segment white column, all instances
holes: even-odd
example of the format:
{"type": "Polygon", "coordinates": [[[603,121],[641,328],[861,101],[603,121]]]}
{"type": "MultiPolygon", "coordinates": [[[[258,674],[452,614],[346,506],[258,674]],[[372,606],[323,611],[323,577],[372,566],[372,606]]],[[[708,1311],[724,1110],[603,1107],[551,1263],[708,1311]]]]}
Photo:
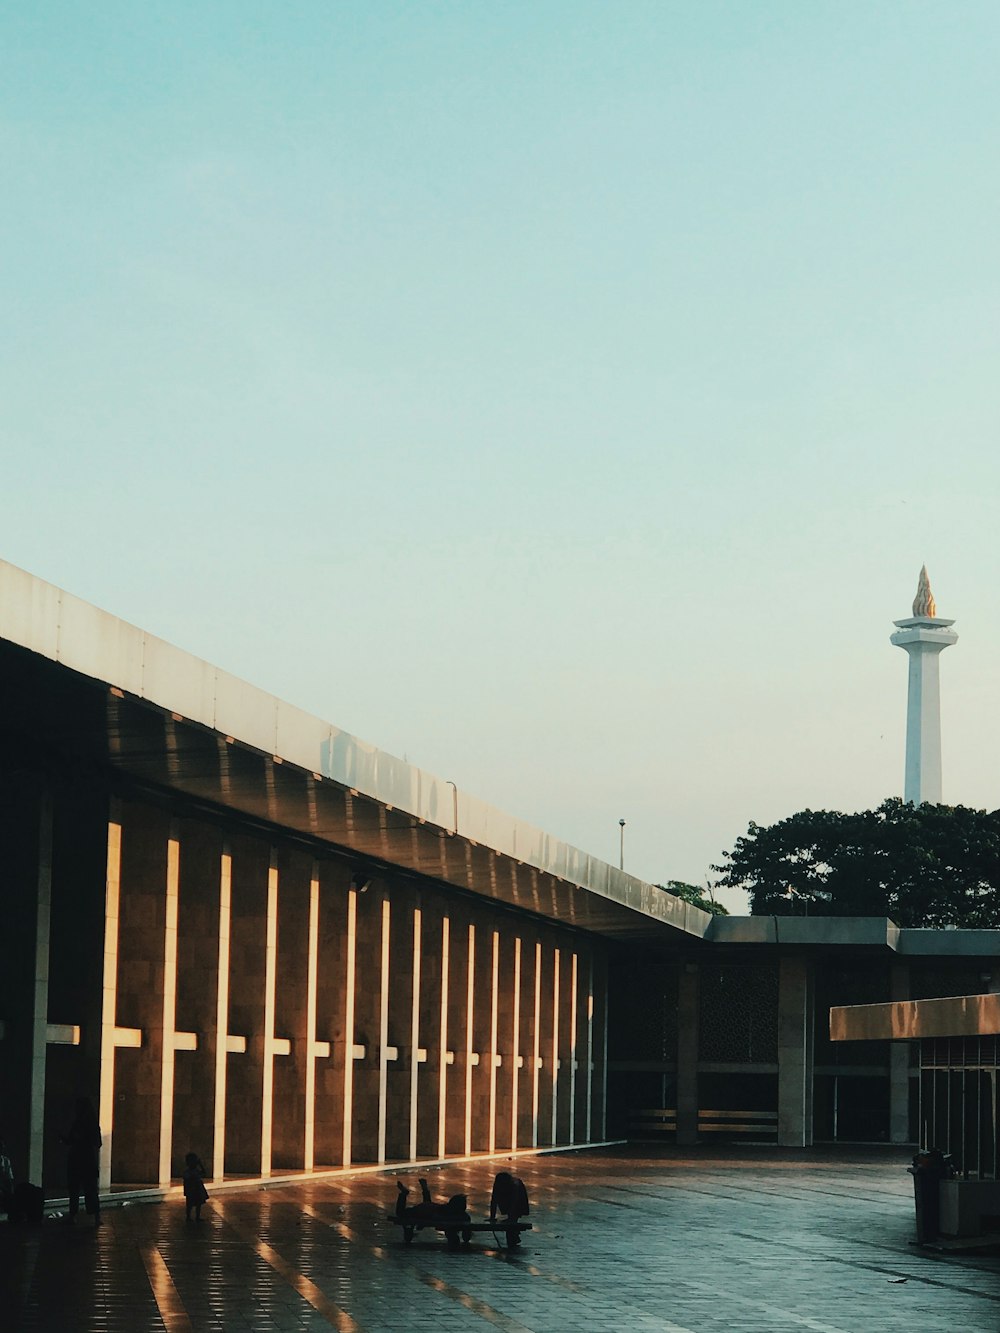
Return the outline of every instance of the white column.
{"type": "Polygon", "coordinates": [[[220,888],[218,946],[218,962],[215,1049],[215,1084],[213,1150],[213,1179],[221,1182],[225,1173],[226,1110],[227,1096],[227,1053],[230,953],[231,892],[232,858],[228,842],[224,842],[220,862],[220,888]]]}
{"type": "Polygon", "coordinates": [[[379,1095],[377,1143],[377,1161],[384,1164],[386,1156],[387,1092],[388,1070],[389,971],[390,963],[390,902],[386,899],[382,902],[381,925],[380,1009],[379,1028],[379,1095]]]}
{"type": "Polygon", "coordinates": [[[560,1061],[559,1028],[560,962],[560,949],[554,948],[553,954],[552,1038],[551,1069],[552,1098],[551,1107],[551,1144],[557,1143],[558,1125],[557,1119],[558,1105],[558,1081],[560,1061]]]}
{"type": "Polygon", "coordinates": [[[99,1116],[103,1139],[100,1170],[100,1190],[106,1192],[111,1186],[115,1067],[115,1043],[121,853],[122,828],[116,802],[112,801],[112,817],[108,825],[102,1003],[100,1097],[99,1116]]]}
{"type": "Polygon", "coordinates": [[[159,1158],[159,1185],[166,1186],[171,1182],[171,1164],[175,1052],[177,961],[177,929],[179,882],[179,842],[172,829],[167,845],[162,1022],[159,1158]]]}
{"type": "Polygon", "coordinates": [[[263,1047],[261,1175],[266,1177],[271,1174],[273,1110],[274,1039],[275,1031],[278,898],[279,885],[278,880],[277,849],[271,848],[268,877],[265,956],[264,1022],[263,1047]]]}
{"type": "Polygon", "coordinates": [[[539,1126],[539,1094],[540,1072],[542,1063],[540,1037],[541,1001],[541,981],[542,947],[540,942],[536,942],[535,949],[534,993],[534,1014],[532,1066],[532,1147],[538,1148],[539,1126]]]}
{"type": "Polygon", "coordinates": [[[318,940],[320,888],[317,865],[314,861],[310,883],[310,905],[308,935],[306,1022],[307,1055],[305,1073],[305,1114],[303,1163],[305,1171],[310,1171],[314,1168],[315,1148],[315,1099],[317,1046],[316,1033],[318,970],[318,940]]]}
{"type": "Polygon", "coordinates": [[[570,1048],[570,1087],[569,1098],[570,1104],[569,1137],[568,1141],[572,1146],[576,1141],[576,1086],[578,1023],[578,956],[575,951],[571,957],[570,1013],[571,1025],[570,1048]]]}
{"type": "Polygon", "coordinates": [[[446,915],[442,922],[440,1021],[439,1025],[438,1112],[438,1157],[444,1157],[446,1150],[446,1127],[448,1050],[448,1010],[450,955],[450,919],[446,915]]]}
{"type": "Polygon", "coordinates": [[[594,1061],[593,1038],[594,998],[594,968],[593,953],[589,957],[587,1003],[586,1069],[587,1077],[586,1119],[585,1128],[587,1143],[593,1140],[593,1089],[594,1061]]]}
{"type": "Polygon", "coordinates": [[[353,1082],[355,1027],[356,920],[357,912],[357,892],[353,889],[348,892],[347,911],[347,930],[345,972],[344,1074],[343,1131],[343,1165],[348,1168],[352,1162],[353,1082]]]}
{"type": "Polygon", "coordinates": [[[45,791],[40,798],[38,817],[38,860],[36,882],[36,909],[35,954],[32,1020],[32,1044],[28,1178],[34,1184],[41,1185],[44,1148],[44,1125],[49,991],[53,813],[51,795],[45,791]]]}
{"type": "Polygon", "coordinates": [[[409,1159],[414,1161],[417,1156],[418,1113],[419,1031],[421,976],[421,946],[422,916],[420,908],[415,908],[413,914],[413,947],[411,1013],[410,1050],[409,1159]]]}
{"type": "Polygon", "coordinates": [[[522,939],[515,936],[512,1025],[512,1102],[511,1151],[515,1153],[518,1143],[519,1076],[522,1059],[520,1051],[520,1004],[522,939]]]}
{"type": "Polygon", "coordinates": [[[606,1138],[608,1126],[607,1116],[608,1072],[609,986],[605,967],[602,1000],[602,1075],[600,1092],[601,1096],[601,1131],[602,1137],[606,1138]]]}
{"type": "Polygon", "coordinates": [[[498,1053],[498,998],[499,960],[499,931],[492,931],[490,1049],[489,1106],[489,1120],[488,1150],[491,1155],[496,1148],[496,1104],[498,1053]]]}
{"type": "Polygon", "coordinates": [[[471,1155],[472,1083],[474,1036],[474,993],[475,971],[475,926],[470,924],[468,931],[466,1036],[465,1063],[465,1126],[464,1155],[471,1155]]]}

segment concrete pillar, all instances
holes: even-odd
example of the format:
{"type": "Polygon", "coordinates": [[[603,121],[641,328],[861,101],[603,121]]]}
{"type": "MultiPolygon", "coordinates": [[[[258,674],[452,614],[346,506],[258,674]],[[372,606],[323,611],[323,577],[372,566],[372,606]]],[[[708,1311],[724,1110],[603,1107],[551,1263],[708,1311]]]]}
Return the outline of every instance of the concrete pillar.
{"type": "Polygon", "coordinates": [[[568,1011],[570,1034],[568,1054],[569,1061],[568,1132],[567,1142],[572,1145],[578,1141],[577,1127],[578,1111],[577,1105],[579,1038],[579,957],[577,951],[572,951],[571,959],[570,989],[568,1011]]]}
{"type": "Polygon", "coordinates": [[[259,1175],[271,1166],[263,1160],[265,1069],[270,1058],[268,1037],[273,1036],[273,989],[268,996],[268,950],[269,922],[276,921],[276,876],[272,875],[271,849],[260,840],[238,835],[231,840],[232,872],[230,911],[230,947],[227,1085],[225,1138],[226,1148],[225,1170],[234,1174],[259,1175]]]}
{"type": "Polygon", "coordinates": [[[595,973],[593,953],[591,949],[587,957],[585,1017],[584,1071],[586,1092],[584,1130],[585,1142],[593,1142],[594,1108],[594,1074],[595,1070],[594,1049],[594,993],[595,973]]]}
{"type": "Polygon", "coordinates": [[[388,994],[388,923],[383,909],[389,905],[373,884],[367,891],[357,893],[356,954],[354,984],[354,1044],[352,1114],[352,1160],[356,1163],[374,1163],[384,1159],[385,1112],[384,1107],[386,1069],[381,1060],[382,1044],[387,1037],[388,1015],[382,999],[388,994]]]}
{"type": "MultiPolygon", "coordinates": [[[[164,1042],[164,1066],[161,1075],[161,1114],[166,1130],[161,1136],[160,1180],[167,1181],[182,1175],[184,1154],[194,1150],[214,1173],[216,1167],[218,1053],[219,947],[222,837],[218,829],[199,820],[178,820],[171,831],[176,850],[168,849],[168,887],[166,933],[164,943],[164,1032],[173,1036],[169,1046],[164,1042]],[[175,977],[173,998],[168,997],[170,975],[175,977]]],[[[224,1082],[220,1096],[224,1107],[224,1082]]]]}
{"type": "Polygon", "coordinates": [[[172,820],[167,846],[163,939],[162,999],[160,1037],[161,1054],[160,1071],[159,1145],[158,1181],[162,1187],[170,1184],[173,1131],[177,970],[177,936],[180,860],[180,845],[175,824],[172,820]]]}
{"type": "MultiPolygon", "coordinates": [[[[910,1065],[910,1043],[899,1041],[889,1043],[890,1067],[890,1143],[905,1144],[911,1141],[909,1117],[910,1065]]],[[[893,1001],[910,999],[910,968],[906,962],[894,962],[891,967],[890,977],[891,997],[893,1001]]]]}
{"type": "Polygon", "coordinates": [[[493,1108],[491,1097],[495,1095],[494,1068],[492,1063],[493,985],[493,933],[483,912],[477,912],[473,953],[475,961],[474,973],[467,1000],[472,1014],[468,1072],[471,1092],[470,1105],[470,1152],[491,1152],[491,1112],[493,1108]]]}
{"type": "Polygon", "coordinates": [[[778,1055],[778,1146],[799,1147],[811,1145],[813,1138],[812,1092],[813,1086],[813,1017],[811,968],[805,958],[788,956],[779,962],[778,1055]]]}
{"type": "Polygon", "coordinates": [[[560,951],[559,988],[556,997],[559,1040],[557,1063],[557,1113],[555,1133],[555,1142],[561,1145],[572,1143],[573,1101],[575,1089],[573,1065],[575,1016],[573,1006],[573,951],[565,946],[560,951]]]}
{"type": "Polygon", "coordinates": [[[343,1137],[342,1161],[344,1166],[350,1166],[354,1158],[353,1137],[354,1105],[356,1030],[356,965],[357,943],[357,892],[351,888],[347,896],[347,918],[344,981],[344,1044],[343,1137]]]}
{"type": "MultiPolygon", "coordinates": [[[[0,775],[0,836],[4,853],[0,862],[0,900],[3,904],[3,962],[0,966],[0,1112],[3,1136],[16,1174],[27,1176],[32,1153],[33,1125],[31,1088],[33,1070],[36,946],[38,919],[37,896],[39,878],[36,792],[29,792],[25,776],[17,767],[0,775]]],[[[14,764],[13,758],[0,749],[0,769],[14,764]]]]}
{"type": "Polygon", "coordinates": [[[409,1123],[408,1146],[408,1160],[414,1160],[418,1156],[420,1093],[421,1072],[427,1056],[426,1048],[421,1045],[421,992],[423,975],[422,954],[423,915],[420,906],[415,906],[412,911],[412,944],[409,1040],[407,1044],[409,1091],[408,1119],[409,1123]]]}
{"type": "Polygon", "coordinates": [[[415,1131],[416,1095],[419,1077],[419,1033],[414,1030],[414,1000],[419,1014],[419,952],[414,956],[415,932],[420,932],[420,917],[412,893],[394,884],[390,914],[383,916],[388,936],[383,945],[385,964],[382,976],[383,1014],[380,1060],[381,1086],[384,1090],[385,1124],[381,1161],[405,1161],[413,1157],[411,1136],[415,1131]]]}
{"type": "Polygon", "coordinates": [[[30,1135],[27,1167],[29,1181],[42,1184],[45,1137],[46,1064],[47,1060],[52,876],[53,810],[51,795],[43,790],[38,803],[37,833],[38,847],[35,893],[34,982],[32,995],[30,1101],[30,1135]]]}
{"type": "MultiPolygon", "coordinates": [[[[86,1095],[97,1109],[100,1105],[102,1004],[108,840],[108,802],[106,792],[92,786],[70,788],[61,782],[53,798],[51,887],[48,957],[48,1047],[45,1067],[44,1160],[42,1179],[36,1179],[50,1197],[61,1197],[66,1191],[66,1155],[59,1138],[73,1118],[74,1098],[86,1095]]],[[[1,973],[11,972],[19,945],[12,903],[5,899],[4,923],[6,947],[1,973]]],[[[22,820],[26,840],[35,842],[31,855],[41,849],[31,835],[39,825],[35,793],[31,793],[32,813],[22,820]]],[[[0,1087],[23,1089],[26,1101],[30,1083],[26,1073],[12,1085],[0,1070],[0,1087]]],[[[19,1175],[27,1175],[28,1153],[17,1146],[15,1168],[19,1175]]],[[[1,1109],[5,1133],[15,1137],[16,1121],[9,1121],[6,1108],[1,1109]]],[[[26,960],[33,962],[37,944],[25,945],[26,960]]],[[[30,1019],[30,1006],[23,1005],[24,1019],[30,1019]]],[[[25,985],[19,994],[28,994],[31,988],[25,985]]]]}
{"type": "Polygon", "coordinates": [[[446,1078],[443,1093],[446,1155],[464,1155],[470,1151],[471,1133],[471,1067],[469,1056],[473,1048],[472,1019],[469,997],[474,979],[474,929],[462,912],[450,912],[448,965],[445,981],[445,1001],[447,1008],[446,1078]]]}
{"type": "Polygon", "coordinates": [[[560,1003],[561,983],[561,950],[557,947],[552,950],[552,984],[548,999],[551,1007],[550,1034],[550,1042],[548,1058],[548,1081],[550,1088],[550,1124],[547,1142],[554,1145],[559,1142],[559,1100],[562,1051],[561,1044],[561,1007],[560,1003]]]}
{"type": "Polygon", "coordinates": [[[542,1059],[541,1052],[542,1033],[541,1018],[541,996],[543,977],[543,952],[541,942],[536,940],[534,950],[534,965],[532,971],[531,1071],[531,1147],[538,1147],[540,1142],[541,1082],[542,1059]]]}
{"type": "Polygon", "coordinates": [[[492,929],[489,933],[490,941],[490,1015],[488,1047],[486,1053],[488,1075],[487,1079],[488,1089],[486,1102],[487,1112],[487,1151],[491,1154],[495,1153],[497,1141],[496,1123],[497,1119],[498,1062],[501,1058],[499,1047],[499,985],[500,963],[500,936],[498,931],[492,929]]]}
{"type": "Polygon", "coordinates": [[[677,1108],[677,1144],[694,1145],[698,1140],[699,987],[699,964],[687,961],[682,966],[679,976],[678,993],[677,1108]]]}
{"type": "Polygon", "coordinates": [[[119,803],[112,800],[108,825],[102,987],[100,1082],[98,1111],[103,1140],[100,1162],[100,1189],[105,1192],[111,1188],[114,1130],[117,1000],[122,820],[119,803]]]}
{"type": "Polygon", "coordinates": [[[603,948],[594,957],[593,990],[593,1077],[591,1095],[592,1116],[591,1129],[591,1141],[604,1141],[607,1135],[608,1011],[608,965],[606,952],[603,948]]]}
{"type": "Polygon", "coordinates": [[[123,804],[120,889],[118,907],[117,1021],[113,1031],[115,1120],[111,1171],[115,1180],[150,1185],[160,1181],[162,1155],[165,1056],[172,1077],[172,1007],[165,1013],[165,1000],[173,1006],[173,980],[168,987],[165,970],[175,959],[175,928],[173,946],[168,941],[167,916],[176,906],[176,841],[171,835],[170,819],[162,810],[130,803],[123,804]]]}
{"type": "Polygon", "coordinates": [[[350,1165],[351,1092],[353,1085],[353,1049],[354,957],[356,926],[356,892],[349,889],[349,870],[338,863],[321,863],[318,868],[319,902],[316,981],[315,1052],[315,1086],[313,1160],[315,1166],[350,1165]]]}
{"type": "Polygon", "coordinates": [[[212,1173],[215,1180],[222,1180],[225,1169],[229,1004],[232,855],[228,841],[223,843],[219,856],[218,879],[219,883],[215,1021],[211,1029],[214,1082],[212,1173]]]}
{"type": "Polygon", "coordinates": [[[420,917],[414,916],[414,988],[417,1002],[411,1024],[410,1039],[416,1050],[416,1067],[411,1072],[411,1092],[415,1094],[415,1125],[411,1124],[411,1133],[416,1131],[411,1156],[429,1158],[443,1156],[442,1142],[445,1125],[442,1095],[446,1090],[447,1068],[447,1001],[445,993],[447,961],[450,948],[450,927],[438,896],[421,892],[417,897],[415,911],[420,917]]]}
{"type": "Polygon", "coordinates": [[[505,923],[505,928],[496,931],[497,955],[497,987],[495,1051],[494,1144],[496,1151],[510,1151],[515,1133],[515,1094],[517,1083],[515,1036],[515,1011],[518,1005],[518,998],[515,992],[515,977],[519,964],[520,938],[512,934],[511,923],[505,923]]]}
{"type": "Polygon", "coordinates": [[[509,1052],[509,1062],[508,1077],[505,1082],[508,1091],[507,1108],[508,1116],[505,1140],[511,1151],[516,1151],[519,1145],[520,1094],[522,1071],[525,1063],[521,1048],[521,980],[523,941],[520,934],[513,939],[512,966],[509,987],[509,1038],[504,1049],[509,1052]]]}
{"type": "Polygon", "coordinates": [[[432,1156],[443,1157],[447,1149],[448,1099],[448,1076],[453,1056],[449,1026],[449,987],[451,983],[451,920],[445,912],[441,918],[441,950],[439,964],[439,989],[437,993],[437,1003],[440,1009],[437,1013],[436,1070],[437,1112],[436,1116],[437,1136],[432,1156]]]}
{"type": "Polygon", "coordinates": [[[471,1153],[474,1141],[473,1126],[475,1115],[474,1095],[475,1081],[474,1076],[479,1057],[476,1042],[476,1021],[477,933],[475,924],[469,924],[465,958],[466,966],[463,1032],[464,1036],[463,1053],[464,1099],[463,1154],[467,1155],[471,1153]]]}
{"type": "Polygon", "coordinates": [[[551,1146],[554,1142],[554,1126],[556,1110],[556,1072],[553,1056],[558,1040],[553,1003],[555,987],[556,951],[552,948],[548,939],[543,936],[540,945],[537,1004],[538,1020],[537,1028],[538,1048],[537,1128],[537,1147],[551,1146]]]}
{"type": "Polygon", "coordinates": [[[529,1148],[535,1144],[537,1130],[537,1093],[538,1073],[535,1048],[536,1042],[535,998],[536,988],[536,954],[537,942],[534,932],[527,930],[520,938],[520,950],[519,983],[517,1001],[517,1094],[514,1112],[516,1119],[516,1147],[529,1148]]]}
{"type": "Polygon", "coordinates": [[[377,1091],[377,1136],[375,1160],[380,1164],[386,1161],[387,1108],[389,1068],[389,1022],[392,913],[389,898],[383,898],[380,905],[379,958],[379,998],[376,1057],[378,1074],[377,1091]]]}
{"type": "Polygon", "coordinates": [[[265,929],[263,1016],[260,1057],[262,1070],[260,1174],[266,1177],[272,1173],[272,1133],[273,1119],[275,1014],[277,966],[277,940],[279,877],[276,848],[269,849],[265,929]]]}
{"type": "MultiPolygon", "coordinates": [[[[315,1157],[316,1065],[320,1052],[317,1029],[319,916],[320,900],[320,886],[318,866],[314,862],[311,868],[309,891],[309,909],[306,972],[306,1012],[305,1016],[306,1044],[303,1139],[303,1168],[307,1171],[313,1170],[315,1157]]],[[[329,1055],[329,1042],[324,1042],[325,1054],[329,1055]]]]}
{"type": "Polygon", "coordinates": [[[313,1120],[314,1087],[307,1098],[307,1085],[314,1060],[314,1032],[309,1018],[310,983],[315,993],[316,964],[310,961],[310,935],[315,868],[311,856],[297,849],[282,848],[277,857],[277,901],[275,955],[275,990],[271,1058],[272,1079],[271,1170],[303,1169],[305,1165],[307,1123],[313,1120]]]}

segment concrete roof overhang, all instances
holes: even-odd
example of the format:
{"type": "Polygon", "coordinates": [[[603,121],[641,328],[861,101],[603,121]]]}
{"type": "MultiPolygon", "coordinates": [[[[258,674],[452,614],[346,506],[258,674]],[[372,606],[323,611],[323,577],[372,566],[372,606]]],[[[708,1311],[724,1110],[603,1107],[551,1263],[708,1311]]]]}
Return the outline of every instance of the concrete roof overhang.
{"type": "Polygon", "coordinates": [[[833,1041],[879,1040],[903,1040],[935,1037],[976,1036],[1000,1033],[1000,994],[988,993],[962,996],[862,1005],[832,1007],[830,1011],[830,1034],[833,1041]]]}
{"type": "Polygon", "coordinates": [[[0,564],[0,729],[30,760],[44,754],[67,764],[98,764],[126,781],[276,828],[338,853],[369,861],[373,869],[427,876],[470,893],[611,938],[649,942],[702,941],[713,919],[705,912],[480,801],[448,782],[438,779],[6,563],[0,564]]]}
{"type": "Polygon", "coordinates": [[[714,946],[736,948],[749,945],[784,949],[792,946],[797,952],[822,952],[850,950],[861,953],[881,952],[901,956],[993,960],[1000,955],[1000,929],[940,929],[899,927],[887,917],[783,916],[762,915],[745,917],[720,917],[713,920],[708,936],[714,946]]]}

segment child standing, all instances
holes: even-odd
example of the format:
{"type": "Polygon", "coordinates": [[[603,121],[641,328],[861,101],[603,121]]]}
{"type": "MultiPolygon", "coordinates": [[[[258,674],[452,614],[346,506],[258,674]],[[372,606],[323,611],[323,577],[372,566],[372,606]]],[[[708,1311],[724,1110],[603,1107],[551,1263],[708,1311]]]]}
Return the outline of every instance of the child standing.
{"type": "Polygon", "coordinates": [[[193,1208],[195,1221],[200,1221],[201,1206],[209,1197],[203,1181],[206,1172],[203,1164],[197,1154],[190,1152],[185,1156],[185,1168],[182,1179],[185,1202],[185,1220],[190,1222],[193,1208]]]}

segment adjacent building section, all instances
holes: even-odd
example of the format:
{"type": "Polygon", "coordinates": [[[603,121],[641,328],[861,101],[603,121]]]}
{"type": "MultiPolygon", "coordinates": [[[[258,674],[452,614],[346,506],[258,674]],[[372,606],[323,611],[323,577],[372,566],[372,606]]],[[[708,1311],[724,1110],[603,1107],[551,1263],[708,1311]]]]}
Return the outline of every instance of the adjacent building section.
{"type": "Polygon", "coordinates": [[[912,1138],[925,1151],[933,1148],[951,1156],[955,1177],[925,1182],[925,1187],[938,1192],[935,1224],[947,1236],[974,1236],[996,1231],[1000,1208],[1000,1122],[998,1100],[1000,1069],[1000,977],[995,969],[981,979],[989,981],[990,990],[963,995],[831,1008],[829,1032],[834,1043],[872,1044],[888,1040],[907,1043],[919,1053],[919,1121],[912,1138]]]}
{"type": "Polygon", "coordinates": [[[693,1144],[699,1142],[757,1142],[792,1148],[824,1143],[916,1143],[924,1116],[931,1116],[927,1079],[922,1089],[918,1052],[902,1025],[831,1033],[830,1016],[848,1004],[905,1014],[924,1005],[954,1007],[960,1001],[928,998],[964,994],[967,1010],[989,1009],[996,997],[987,993],[1000,983],[994,959],[1000,952],[1000,930],[900,929],[884,918],[774,917],[716,918],[706,941],[611,948],[609,992],[608,1131],[613,1138],[693,1144]]]}

